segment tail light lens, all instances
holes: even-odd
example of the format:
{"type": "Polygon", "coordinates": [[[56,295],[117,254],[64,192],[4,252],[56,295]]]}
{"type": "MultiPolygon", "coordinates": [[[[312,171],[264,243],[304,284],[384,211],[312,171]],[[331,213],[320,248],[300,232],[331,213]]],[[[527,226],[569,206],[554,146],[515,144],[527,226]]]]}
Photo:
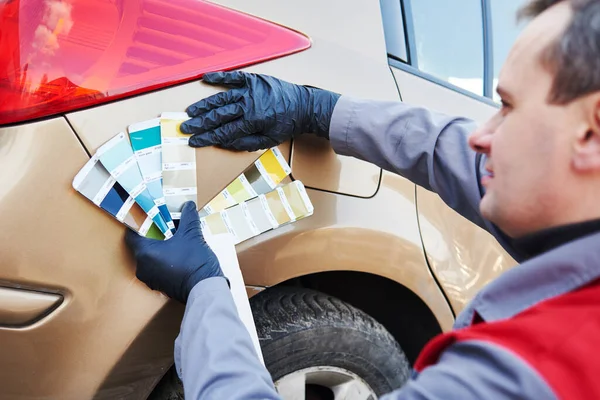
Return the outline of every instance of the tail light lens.
{"type": "Polygon", "coordinates": [[[205,72],[237,68],[306,49],[311,45],[307,37],[283,27],[242,13],[200,0],[0,0],[0,125],[62,113],[198,78],[205,72]]]}

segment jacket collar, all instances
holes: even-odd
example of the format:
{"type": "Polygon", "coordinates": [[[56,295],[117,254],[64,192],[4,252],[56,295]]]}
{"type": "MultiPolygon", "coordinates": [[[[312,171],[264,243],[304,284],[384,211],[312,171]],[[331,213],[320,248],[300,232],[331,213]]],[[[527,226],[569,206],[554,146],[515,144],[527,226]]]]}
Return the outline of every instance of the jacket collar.
{"type": "Polygon", "coordinates": [[[551,250],[559,246],[583,237],[600,231],[600,219],[595,219],[582,222],[559,226],[532,233],[516,239],[511,239],[511,244],[521,256],[523,261],[527,260],[551,250]]]}

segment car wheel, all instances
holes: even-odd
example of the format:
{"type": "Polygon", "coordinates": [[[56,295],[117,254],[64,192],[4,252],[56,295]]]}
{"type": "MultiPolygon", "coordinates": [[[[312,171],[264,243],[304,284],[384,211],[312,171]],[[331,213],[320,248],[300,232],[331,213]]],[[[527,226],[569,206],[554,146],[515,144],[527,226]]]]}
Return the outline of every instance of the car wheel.
{"type": "Polygon", "coordinates": [[[291,287],[275,287],[266,290],[253,297],[251,303],[265,362],[280,395],[286,400],[335,400],[339,399],[358,400],[372,400],[401,386],[407,381],[410,371],[409,363],[398,343],[382,325],[365,313],[338,299],[310,289],[291,287]]]}

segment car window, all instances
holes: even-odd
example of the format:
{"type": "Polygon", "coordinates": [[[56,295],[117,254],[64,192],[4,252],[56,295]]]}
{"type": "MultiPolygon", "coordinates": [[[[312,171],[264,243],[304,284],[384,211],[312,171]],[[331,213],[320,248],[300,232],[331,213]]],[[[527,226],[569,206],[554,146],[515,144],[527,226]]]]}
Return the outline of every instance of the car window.
{"type": "Polygon", "coordinates": [[[494,76],[493,87],[493,98],[496,102],[500,100],[495,90],[498,82],[498,78],[500,70],[506,59],[511,47],[524,27],[523,23],[517,23],[516,14],[520,7],[525,4],[526,0],[491,0],[490,3],[492,21],[493,59],[493,72],[494,76]]]}
{"type": "MultiPolygon", "coordinates": [[[[484,54],[481,0],[458,0],[450,1],[428,0],[410,1],[416,48],[416,66],[422,71],[433,75],[455,85],[479,95],[483,95],[484,54]]],[[[498,3],[506,0],[497,0],[498,3]]]]}

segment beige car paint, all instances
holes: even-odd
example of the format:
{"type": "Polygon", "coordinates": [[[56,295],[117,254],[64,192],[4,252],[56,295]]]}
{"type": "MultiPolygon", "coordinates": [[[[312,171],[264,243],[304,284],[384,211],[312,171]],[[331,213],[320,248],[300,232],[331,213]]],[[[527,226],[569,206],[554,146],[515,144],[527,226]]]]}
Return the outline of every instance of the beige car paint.
{"type": "MultiPolygon", "coordinates": [[[[184,307],[149,289],[135,278],[134,264],[123,243],[124,228],[70,188],[72,178],[101,144],[130,124],[157,116],[164,111],[182,111],[191,103],[223,89],[194,82],[34,123],[0,129],[0,166],[11,173],[0,176],[0,216],[3,222],[0,253],[0,288],[22,288],[65,298],[55,311],[32,324],[19,328],[0,327],[0,361],[11,367],[0,369],[1,399],[87,399],[144,399],[172,363],[173,340],[177,334],[184,307]]],[[[436,256],[426,255],[455,309],[491,275],[482,269],[486,256],[478,253],[463,259],[452,253],[458,248],[463,254],[472,252],[473,225],[463,220],[450,220],[457,224],[453,232],[444,218],[456,218],[456,214],[441,203],[428,204],[419,190],[420,232],[416,212],[415,186],[407,180],[357,160],[334,155],[323,140],[307,138],[280,147],[286,156],[292,155],[293,176],[310,186],[344,195],[308,189],[316,211],[313,216],[239,244],[238,251],[249,295],[290,278],[321,271],[354,270],[384,276],[412,290],[430,309],[444,331],[450,329],[454,318],[450,307],[429,270],[422,245],[436,256]],[[448,252],[435,252],[434,240],[445,241],[448,252]],[[459,286],[468,282],[460,273],[474,278],[468,290],[459,286]],[[463,264],[475,260],[476,266],[463,264]]],[[[322,2],[317,0],[296,2],[226,0],[217,2],[308,33],[314,43],[310,50],[250,67],[245,70],[274,75],[289,81],[321,87],[348,95],[397,101],[398,93],[387,62],[378,1],[367,0],[322,2]]],[[[199,206],[203,205],[261,153],[234,153],[216,149],[198,149],[199,206]]],[[[414,100],[423,104],[439,96],[439,87],[423,84],[423,89],[414,88],[414,100]]],[[[403,96],[409,96],[400,83],[403,96]]]]}
{"type": "Polygon", "coordinates": [[[426,107],[432,110],[444,113],[450,115],[466,117],[474,120],[480,123],[484,122],[498,110],[495,107],[418,76],[414,75],[395,67],[391,67],[393,75],[397,83],[403,101],[410,104],[426,107]]]}
{"type": "MultiPolygon", "coordinates": [[[[293,4],[268,0],[247,1],[241,0],[221,0],[220,4],[274,21],[308,34],[313,42],[310,50],[247,69],[273,75],[292,82],[320,87],[346,95],[385,100],[399,100],[398,93],[388,67],[379,3],[375,1],[361,0],[350,3],[342,0],[335,0],[324,3],[318,0],[309,0],[293,4]],[[366,29],[362,27],[379,27],[376,29],[366,29]],[[338,24],[331,23],[339,20],[338,24]]],[[[300,180],[308,187],[368,198],[376,193],[380,172],[376,166],[356,159],[335,155],[326,142],[313,137],[300,137],[294,145],[292,160],[293,177],[300,180]]]]}
{"type": "MultiPolygon", "coordinates": [[[[0,137],[0,169],[11,173],[0,174],[0,210],[3,228],[0,234],[0,261],[1,269],[0,286],[34,290],[64,296],[64,301],[53,313],[31,325],[20,328],[0,327],[0,380],[2,387],[0,399],[82,399],[91,398],[133,341],[167,301],[164,295],[149,290],[134,277],[134,265],[123,243],[124,227],[72,190],[71,181],[88,157],[64,118],[59,118],[2,129],[0,137]]],[[[159,353],[172,355],[172,342],[161,341],[148,348],[147,360],[152,360],[159,353]]],[[[156,371],[167,368],[171,362],[169,357],[153,365],[156,371]]],[[[177,325],[160,327],[164,331],[170,331],[172,339],[177,334],[177,325]]]]}
{"type": "Polygon", "coordinates": [[[381,170],[376,166],[356,159],[335,154],[327,139],[317,137],[313,135],[301,135],[293,142],[292,164],[292,175],[294,179],[301,180],[307,187],[366,198],[373,196],[377,192],[380,182],[381,170]]]}
{"type": "MultiPolygon", "coordinates": [[[[445,205],[438,195],[419,187],[417,187],[417,201],[421,231],[428,261],[435,275],[450,301],[455,314],[460,312],[479,290],[502,272],[516,265],[516,261],[508,254],[488,232],[469,222],[463,217],[445,205]]],[[[438,112],[470,118],[479,123],[483,123],[496,112],[497,108],[396,68],[391,68],[400,88],[403,101],[427,107],[438,112]],[[426,95],[435,92],[435,96],[426,95]]]]}
{"type": "Polygon", "coordinates": [[[323,271],[361,271],[383,276],[403,284],[419,296],[433,312],[441,327],[446,330],[451,328],[453,317],[449,307],[426,266],[414,213],[414,185],[399,176],[384,171],[380,190],[372,199],[364,199],[312,190],[307,190],[316,211],[313,216],[259,236],[238,245],[238,254],[246,283],[252,285],[271,286],[290,278],[323,271]]]}

